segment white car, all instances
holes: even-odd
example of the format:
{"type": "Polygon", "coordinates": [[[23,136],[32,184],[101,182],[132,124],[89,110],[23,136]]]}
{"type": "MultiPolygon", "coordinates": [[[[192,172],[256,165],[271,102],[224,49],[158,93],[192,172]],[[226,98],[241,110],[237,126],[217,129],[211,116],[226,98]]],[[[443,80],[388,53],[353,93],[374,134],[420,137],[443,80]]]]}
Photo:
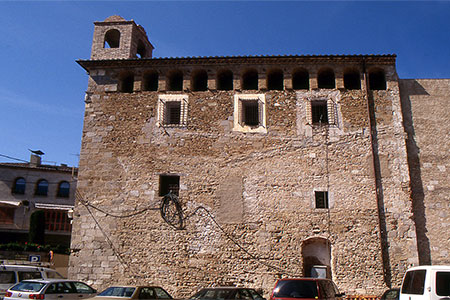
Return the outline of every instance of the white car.
{"type": "Polygon", "coordinates": [[[43,300],[43,299],[50,300],[69,300],[89,298],[95,296],[97,291],[88,285],[82,282],[62,279],[43,279],[39,280],[25,280],[15,285],[8,289],[3,300],[26,300],[30,299],[43,300]]]}
{"type": "Polygon", "coordinates": [[[34,279],[48,279],[50,278],[63,279],[65,278],[53,269],[38,266],[26,265],[8,265],[0,264],[0,299],[4,299],[3,298],[7,290],[15,284],[23,280],[34,279]]]}

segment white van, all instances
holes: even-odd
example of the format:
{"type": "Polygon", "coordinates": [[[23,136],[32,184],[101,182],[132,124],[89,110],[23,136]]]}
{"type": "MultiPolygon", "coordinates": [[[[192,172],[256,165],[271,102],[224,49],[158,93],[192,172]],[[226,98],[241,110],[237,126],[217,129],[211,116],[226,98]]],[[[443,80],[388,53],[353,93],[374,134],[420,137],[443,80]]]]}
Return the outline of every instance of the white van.
{"type": "Polygon", "coordinates": [[[26,265],[8,265],[0,264],[0,300],[3,299],[7,289],[13,285],[23,280],[28,279],[47,279],[51,278],[61,279],[65,278],[53,269],[38,266],[26,265]]]}
{"type": "Polygon", "coordinates": [[[419,266],[408,269],[405,274],[403,280],[399,300],[450,300],[450,266],[419,266]]]}

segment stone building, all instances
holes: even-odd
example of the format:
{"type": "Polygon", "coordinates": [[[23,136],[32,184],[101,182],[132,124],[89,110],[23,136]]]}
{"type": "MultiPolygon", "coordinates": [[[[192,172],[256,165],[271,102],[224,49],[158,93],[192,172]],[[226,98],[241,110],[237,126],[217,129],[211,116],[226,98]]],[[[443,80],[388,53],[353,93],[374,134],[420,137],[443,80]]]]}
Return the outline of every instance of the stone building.
{"type": "Polygon", "coordinates": [[[57,246],[69,247],[71,238],[71,222],[68,213],[73,211],[75,199],[77,168],[70,167],[64,164],[58,165],[43,164],[39,155],[31,154],[30,161],[22,163],[0,163],[0,243],[17,242],[27,242],[31,214],[37,210],[43,210],[45,214],[45,240],[46,244],[57,246]]]}
{"type": "Polygon", "coordinates": [[[89,74],[78,185],[80,196],[75,207],[69,276],[103,287],[116,283],[151,283],[161,285],[177,297],[187,296],[201,286],[234,284],[263,289],[267,296],[279,276],[329,276],[348,294],[378,294],[387,287],[398,285],[406,268],[421,263],[448,263],[449,233],[439,229],[449,227],[448,184],[448,124],[448,110],[444,109],[450,90],[450,80],[402,80],[397,77],[394,55],[348,55],[152,58],[153,47],[142,27],[117,15],[95,24],[91,59],[77,61],[89,74]],[[183,215],[183,224],[166,222],[159,211],[161,199],[169,190],[177,195],[183,215]]]}

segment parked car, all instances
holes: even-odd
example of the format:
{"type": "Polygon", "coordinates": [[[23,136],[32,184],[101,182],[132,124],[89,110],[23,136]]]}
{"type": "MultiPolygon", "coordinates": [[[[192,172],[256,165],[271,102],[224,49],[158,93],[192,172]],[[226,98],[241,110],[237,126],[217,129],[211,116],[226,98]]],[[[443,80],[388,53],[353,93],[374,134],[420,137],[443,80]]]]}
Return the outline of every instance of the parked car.
{"type": "Polygon", "coordinates": [[[166,291],[162,288],[157,286],[112,286],[114,287],[109,287],[91,299],[102,300],[111,300],[134,299],[173,299],[171,295],[166,291]]]}
{"type": "Polygon", "coordinates": [[[29,299],[44,300],[42,299],[51,300],[53,299],[58,300],[72,300],[89,298],[95,296],[97,290],[82,282],[63,279],[37,279],[33,280],[24,280],[8,289],[3,300],[20,300],[29,299]]]}
{"type": "Polygon", "coordinates": [[[281,279],[277,281],[270,297],[271,300],[296,299],[326,299],[328,300],[337,299],[344,296],[344,293],[340,293],[334,282],[328,279],[320,278],[293,278],[291,279],[281,279]]]}
{"type": "Polygon", "coordinates": [[[399,300],[441,300],[445,299],[450,300],[450,266],[417,266],[419,267],[414,267],[407,270],[404,276],[400,292],[399,300]]]}
{"type": "Polygon", "coordinates": [[[3,298],[8,288],[19,282],[23,280],[32,279],[48,279],[50,278],[63,279],[64,277],[54,270],[49,268],[27,265],[5,265],[1,264],[0,267],[0,299],[4,299],[3,298]]]}
{"type": "Polygon", "coordinates": [[[258,293],[253,289],[249,288],[227,287],[216,287],[212,288],[204,288],[189,298],[195,300],[206,299],[210,300],[212,299],[221,300],[234,299],[257,300],[263,300],[264,298],[258,293]]]}
{"type": "Polygon", "coordinates": [[[380,298],[380,300],[399,300],[400,288],[393,288],[386,290],[380,298]]]}

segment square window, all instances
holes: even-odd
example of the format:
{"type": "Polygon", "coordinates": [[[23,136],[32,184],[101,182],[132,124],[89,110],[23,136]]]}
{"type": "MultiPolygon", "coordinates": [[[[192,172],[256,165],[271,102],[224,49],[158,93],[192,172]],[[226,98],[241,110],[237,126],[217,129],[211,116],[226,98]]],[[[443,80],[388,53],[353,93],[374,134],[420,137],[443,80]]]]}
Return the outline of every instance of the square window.
{"type": "Polygon", "coordinates": [[[234,126],[233,131],[247,132],[267,133],[266,124],[265,102],[265,98],[264,94],[242,94],[234,96],[234,126]]]}
{"type": "Polygon", "coordinates": [[[167,125],[179,125],[181,120],[180,116],[181,112],[181,102],[177,101],[170,101],[172,102],[167,102],[164,109],[166,110],[165,113],[164,124],[167,125]]]}
{"type": "Polygon", "coordinates": [[[187,120],[187,106],[188,96],[184,95],[159,95],[158,108],[158,126],[175,127],[186,126],[187,120]]]}
{"type": "Polygon", "coordinates": [[[170,190],[174,195],[179,195],[180,176],[176,175],[160,175],[159,182],[159,195],[160,197],[164,196],[169,193],[170,190]]]}
{"type": "Polygon", "coordinates": [[[329,208],[328,197],[328,192],[326,191],[315,191],[315,207],[318,208],[325,208],[325,209],[329,208]]]}
{"type": "Polygon", "coordinates": [[[328,124],[328,116],[327,101],[312,101],[311,104],[311,111],[312,123],[315,124],[328,124]]]}
{"type": "Polygon", "coordinates": [[[260,122],[259,121],[259,108],[258,101],[256,100],[250,100],[246,101],[242,101],[242,114],[241,119],[242,117],[242,123],[249,126],[258,126],[260,122]]]}

